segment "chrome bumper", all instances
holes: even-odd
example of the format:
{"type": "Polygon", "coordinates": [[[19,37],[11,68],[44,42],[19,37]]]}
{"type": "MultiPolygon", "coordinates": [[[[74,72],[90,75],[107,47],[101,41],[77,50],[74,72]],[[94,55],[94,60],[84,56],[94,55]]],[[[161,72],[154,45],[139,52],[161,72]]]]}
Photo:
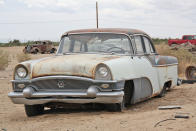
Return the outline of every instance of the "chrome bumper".
{"type": "MultiPolygon", "coordinates": [[[[16,84],[21,83],[25,85],[25,88],[22,90],[15,90],[14,92],[10,92],[8,95],[11,99],[13,103],[18,104],[24,104],[31,105],[40,104],[44,104],[52,102],[74,103],[118,103],[122,102],[124,94],[123,90],[124,84],[124,80],[123,82],[113,81],[105,81],[95,80],[88,78],[79,77],[73,76],[47,76],[43,77],[35,78],[31,80],[13,80],[12,83],[14,88],[16,84]],[[62,89],[63,90],[52,90],[54,91],[48,90],[37,90],[34,84],[32,83],[47,80],[75,80],[89,82],[91,85],[86,88],[87,89],[81,91],[77,90],[71,90],[67,91],[62,89]],[[101,83],[106,84],[115,84],[115,88],[114,86],[113,89],[103,89],[99,87],[101,83]]],[[[80,86],[82,85],[77,85],[80,86]]]]}
{"type": "Polygon", "coordinates": [[[88,94],[89,93],[75,92],[36,92],[32,93],[30,97],[25,97],[23,92],[10,92],[8,95],[11,99],[13,103],[18,104],[24,104],[31,105],[40,104],[44,104],[52,102],[56,102],[71,103],[110,103],[118,103],[122,102],[124,93],[123,91],[116,91],[114,92],[97,92],[95,97],[94,95],[94,97],[88,94]]]}

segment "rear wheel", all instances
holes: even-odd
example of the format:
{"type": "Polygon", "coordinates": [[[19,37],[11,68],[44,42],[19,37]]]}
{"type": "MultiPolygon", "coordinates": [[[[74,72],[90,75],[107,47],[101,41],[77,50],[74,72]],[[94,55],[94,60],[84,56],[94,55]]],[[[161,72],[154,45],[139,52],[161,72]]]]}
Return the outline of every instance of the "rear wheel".
{"type": "Polygon", "coordinates": [[[165,85],[158,96],[159,97],[164,97],[165,96],[167,87],[165,85]]]}
{"type": "Polygon", "coordinates": [[[27,116],[29,117],[38,115],[43,114],[44,108],[44,106],[42,105],[25,105],[25,111],[27,116]]]}

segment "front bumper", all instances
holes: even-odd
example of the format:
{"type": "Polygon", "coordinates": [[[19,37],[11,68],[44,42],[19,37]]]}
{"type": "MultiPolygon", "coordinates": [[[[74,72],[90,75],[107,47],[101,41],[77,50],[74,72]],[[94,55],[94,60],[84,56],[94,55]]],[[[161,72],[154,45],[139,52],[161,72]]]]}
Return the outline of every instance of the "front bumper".
{"type": "Polygon", "coordinates": [[[18,104],[34,105],[37,104],[44,104],[52,102],[56,102],[71,103],[110,103],[118,103],[122,102],[124,93],[123,91],[117,91],[113,92],[98,92],[95,97],[89,96],[88,93],[74,92],[33,92],[30,98],[25,97],[23,92],[10,92],[8,95],[11,99],[13,103],[18,104]]]}
{"type": "Polygon", "coordinates": [[[45,77],[35,78],[31,80],[13,80],[12,82],[14,91],[9,93],[8,95],[11,99],[13,103],[18,104],[24,104],[28,105],[43,104],[54,102],[73,103],[118,103],[122,102],[124,94],[123,90],[124,86],[124,82],[112,81],[101,81],[95,80],[88,78],[79,77],[71,76],[47,76],[45,77]],[[65,88],[61,89],[56,85],[58,85],[57,81],[63,81],[68,84],[66,84],[65,88]],[[24,84],[25,88],[22,90],[17,90],[17,88],[16,88],[18,84],[24,84]],[[103,84],[107,84],[111,86],[111,87],[104,89],[100,87],[103,84]],[[39,88],[41,87],[48,87],[46,88],[39,88]],[[44,83],[45,84],[40,84],[40,83],[44,83]]]}

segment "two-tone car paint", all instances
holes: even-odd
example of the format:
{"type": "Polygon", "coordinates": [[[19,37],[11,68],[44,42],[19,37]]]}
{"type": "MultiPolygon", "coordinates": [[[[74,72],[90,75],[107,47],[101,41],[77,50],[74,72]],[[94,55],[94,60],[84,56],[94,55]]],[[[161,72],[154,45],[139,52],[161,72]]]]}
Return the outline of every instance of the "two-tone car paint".
{"type": "MultiPolygon", "coordinates": [[[[23,92],[11,92],[9,96],[15,104],[24,104],[28,105],[41,104],[46,104],[50,102],[79,103],[114,103],[123,101],[124,89],[127,81],[132,81],[134,85],[133,95],[131,98],[130,103],[135,103],[143,100],[160,94],[166,84],[170,88],[176,86],[178,77],[177,72],[178,61],[175,57],[163,56],[158,55],[155,50],[150,38],[147,34],[142,31],[131,29],[88,29],[86,30],[78,30],[74,31],[66,32],[63,36],[74,34],[93,33],[102,33],[121,34],[125,35],[129,38],[131,46],[133,50],[132,54],[127,55],[115,54],[104,54],[106,53],[98,54],[86,54],[78,53],[62,54],[58,54],[55,56],[45,58],[38,60],[33,60],[24,62],[15,67],[24,66],[28,71],[28,76],[25,80],[17,79],[17,75],[14,75],[13,86],[17,86],[17,83],[22,83],[26,82],[23,92]],[[54,80],[52,79],[59,80],[77,80],[72,82],[85,81],[90,82],[89,88],[78,94],[72,90],[72,92],[67,91],[62,89],[57,91],[53,90],[47,90],[36,90],[39,83],[44,80],[54,80]],[[151,53],[146,52],[145,46],[143,42],[144,54],[137,54],[136,49],[137,47],[134,38],[136,36],[145,37],[149,40],[154,51],[151,53]],[[101,80],[96,80],[95,77],[97,66],[103,65],[107,67],[111,73],[112,79],[107,81],[101,80]],[[109,88],[106,90],[102,87],[105,83],[114,88],[109,88]],[[36,89],[25,89],[29,86],[36,89]],[[49,100],[48,97],[52,97],[49,100]]],[[[70,82],[67,83],[71,86],[70,82]]],[[[61,47],[59,45],[59,50],[61,47]]],[[[54,82],[51,84],[55,84],[54,82]]]]}

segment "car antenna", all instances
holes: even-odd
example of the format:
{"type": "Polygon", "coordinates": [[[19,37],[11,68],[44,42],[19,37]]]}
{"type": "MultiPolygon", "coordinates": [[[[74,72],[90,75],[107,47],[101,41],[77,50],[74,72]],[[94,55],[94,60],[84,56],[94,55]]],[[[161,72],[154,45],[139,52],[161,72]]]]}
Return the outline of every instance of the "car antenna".
{"type": "Polygon", "coordinates": [[[96,0],[96,20],[97,30],[99,28],[98,23],[98,2],[96,0]]]}

